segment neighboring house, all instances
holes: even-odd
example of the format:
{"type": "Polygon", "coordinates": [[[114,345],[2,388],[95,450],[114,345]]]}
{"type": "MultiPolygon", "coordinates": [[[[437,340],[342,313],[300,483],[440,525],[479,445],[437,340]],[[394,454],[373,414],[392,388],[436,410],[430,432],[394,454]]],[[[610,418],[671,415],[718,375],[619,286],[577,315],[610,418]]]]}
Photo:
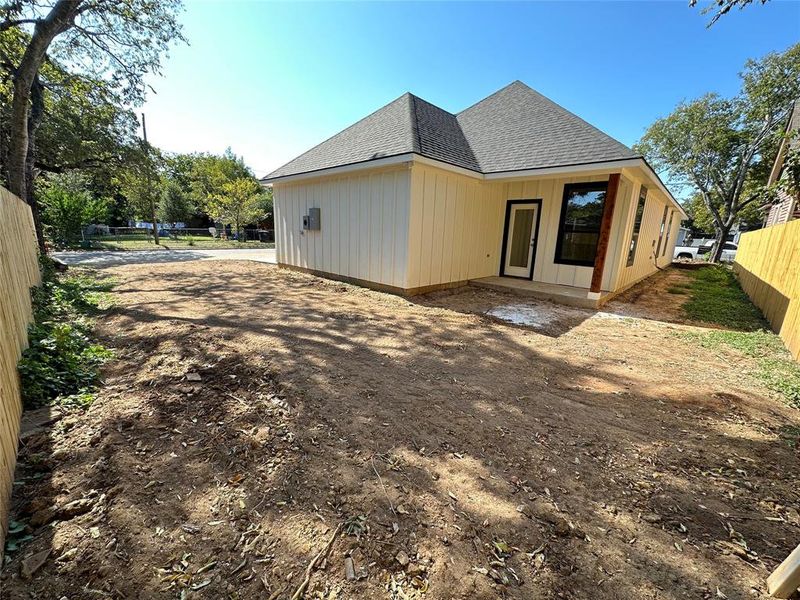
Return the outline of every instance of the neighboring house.
{"type": "MultiPolygon", "coordinates": [[[[790,115],[786,130],[787,135],[783,140],[769,177],[768,185],[772,185],[779,181],[783,175],[784,161],[790,149],[800,149],[800,100],[796,100],[790,115]]],[[[800,218],[800,199],[780,190],[778,200],[773,204],[762,207],[765,212],[764,227],[787,222],[791,220],[800,218]]]]}
{"type": "Polygon", "coordinates": [[[472,282],[493,286],[505,286],[575,304],[594,306],[671,263],[678,229],[686,214],[641,156],[522,83],[517,81],[455,115],[408,93],[271,173],[262,182],[273,187],[278,264],[409,296],[472,282]]]}

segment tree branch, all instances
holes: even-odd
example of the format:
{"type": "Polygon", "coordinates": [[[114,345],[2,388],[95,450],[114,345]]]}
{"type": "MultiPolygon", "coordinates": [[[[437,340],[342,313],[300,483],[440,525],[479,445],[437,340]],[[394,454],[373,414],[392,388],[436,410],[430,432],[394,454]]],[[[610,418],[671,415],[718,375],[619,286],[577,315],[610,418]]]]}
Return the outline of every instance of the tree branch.
{"type": "Polygon", "coordinates": [[[36,161],[35,167],[41,170],[52,173],[60,174],[72,170],[86,168],[95,168],[108,163],[112,162],[118,158],[115,156],[105,156],[103,157],[93,157],[70,163],[66,163],[58,165],[50,165],[36,161]]]}
{"type": "Polygon", "coordinates": [[[25,24],[37,24],[41,22],[41,19],[18,19],[14,20],[7,20],[0,23],[0,32],[25,24]]]}

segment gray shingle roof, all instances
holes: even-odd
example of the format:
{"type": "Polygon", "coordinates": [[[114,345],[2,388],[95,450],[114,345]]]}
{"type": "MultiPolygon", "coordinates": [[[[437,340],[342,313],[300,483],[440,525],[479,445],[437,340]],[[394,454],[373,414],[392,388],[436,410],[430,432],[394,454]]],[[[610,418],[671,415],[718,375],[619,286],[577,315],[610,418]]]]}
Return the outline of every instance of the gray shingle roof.
{"type": "Polygon", "coordinates": [[[404,95],[269,174],[266,180],[412,152],[478,172],[489,173],[639,158],[632,150],[520,82],[516,81],[456,115],[448,112],[409,93],[404,95]]]}
{"type": "Polygon", "coordinates": [[[629,148],[524,84],[516,81],[458,114],[457,119],[484,173],[510,171],[635,158],[640,157],[629,148]]]}

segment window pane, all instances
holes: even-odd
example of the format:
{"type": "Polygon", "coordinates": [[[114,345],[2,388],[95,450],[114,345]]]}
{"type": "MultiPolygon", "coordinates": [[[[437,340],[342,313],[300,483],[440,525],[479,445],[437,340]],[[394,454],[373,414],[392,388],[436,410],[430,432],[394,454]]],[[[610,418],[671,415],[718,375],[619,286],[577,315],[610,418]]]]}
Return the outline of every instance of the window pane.
{"type": "Polygon", "coordinates": [[[560,244],[556,259],[558,261],[584,264],[590,266],[594,264],[607,187],[606,183],[588,185],[565,185],[565,206],[562,210],[562,220],[560,228],[560,244]]]}
{"type": "Polygon", "coordinates": [[[531,209],[516,209],[514,215],[514,219],[509,266],[516,267],[527,267],[529,260],[531,244],[531,235],[533,226],[535,210],[531,209]]]}
{"type": "Polygon", "coordinates": [[[641,187],[633,229],[630,248],[627,260],[627,266],[633,266],[635,259],[635,254],[642,222],[646,202],[647,192],[647,188],[643,186],[641,187]]]}
{"type": "Polygon", "coordinates": [[[666,255],[667,246],[668,248],[673,219],[674,215],[674,211],[670,211],[669,221],[667,227],[666,226],[665,240],[662,252],[662,256],[666,255]]]}
{"type": "Polygon", "coordinates": [[[663,237],[666,223],[668,211],[668,206],[665,206],[664,211],[662,217],[660,228],[658,242],[655,253],[655,257],[658,257],[660,251],[662,246],[663,237]]]}

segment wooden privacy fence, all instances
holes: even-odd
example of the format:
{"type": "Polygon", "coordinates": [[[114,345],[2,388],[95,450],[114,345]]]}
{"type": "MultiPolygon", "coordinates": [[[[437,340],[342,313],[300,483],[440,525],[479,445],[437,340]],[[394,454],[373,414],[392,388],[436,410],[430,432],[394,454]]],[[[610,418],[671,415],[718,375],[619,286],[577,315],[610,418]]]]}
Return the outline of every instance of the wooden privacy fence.
{"type": "Polygon", "coordinates": [[[779,334],[794,357],[800,361],[800,219],[743,234],[740,240],[734,264],[734,269],[744,290],[752,300],[762,311],[774,330],[779,334]]]}
{"type": "Polygon", "coordinates": [[[30,208],[25,203],[0,186],[0,561],[7,527],[8,511],[16,460],[20,420],[22,410],[17,363],[22,351],[27,345],[27,327],[32,317],[30,288],[40,283],[40,273],[38,263],[38,251],[30,208]]]}

